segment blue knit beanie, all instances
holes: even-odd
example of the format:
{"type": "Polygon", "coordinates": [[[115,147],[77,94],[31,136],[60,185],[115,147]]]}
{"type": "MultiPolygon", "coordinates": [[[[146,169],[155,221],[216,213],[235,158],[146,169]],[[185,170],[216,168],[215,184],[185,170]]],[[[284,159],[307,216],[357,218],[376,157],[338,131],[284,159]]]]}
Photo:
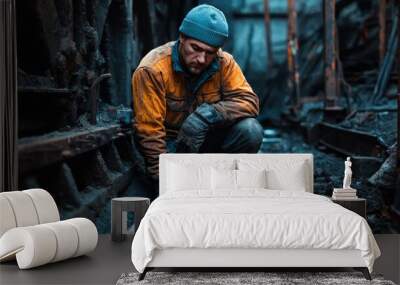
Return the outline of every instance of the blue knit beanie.
{"type": "Polygon", "coordinates": [[[225,17],[222,11],[211,5],[204,4],[195,7],[188,12],[181,24],[179,31],[183,34],[189,37],[193,38],[210,45],[215,47],[219,47],[223,45],[225,41],[228,37],[228,25],[225,17]]]}

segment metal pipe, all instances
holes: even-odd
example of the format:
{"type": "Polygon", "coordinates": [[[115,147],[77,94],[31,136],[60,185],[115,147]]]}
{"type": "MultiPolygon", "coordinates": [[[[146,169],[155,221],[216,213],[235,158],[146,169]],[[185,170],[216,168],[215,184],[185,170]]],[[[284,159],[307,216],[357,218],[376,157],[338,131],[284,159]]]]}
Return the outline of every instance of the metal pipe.
{"type": "Polygon", "coordinates": [[[335,10],[335,0],[324,0],[323,4],[324,6],[324,39],[325,61],[325,108],[335,107],[337,102],[337,91],[336,93],[337,83],[336,58],[335,51],[336,53],[335,44],[336,33],[335,10]]]}
{"type": "Polygon", "coordinates": [[[271,34],[271,20],[269,4],[269,0],[264,0],[264,18],[265,26],[266,38],[267,58],[267,66],[269,67],[268,70],[274,64],[273,59],[272,49],[271,34]]]}
{"type": "Polygon", "coordinates": [[[94,126],[97,122],[96,118],[97,112],[97,102],[99,95],[98,96],[99,90],[99,83],[105,79],[110,78],[112,77],[111,73],[107,73],[101,75],[95,79],[91,86],[90,91],[90,123],[94,126]]]}

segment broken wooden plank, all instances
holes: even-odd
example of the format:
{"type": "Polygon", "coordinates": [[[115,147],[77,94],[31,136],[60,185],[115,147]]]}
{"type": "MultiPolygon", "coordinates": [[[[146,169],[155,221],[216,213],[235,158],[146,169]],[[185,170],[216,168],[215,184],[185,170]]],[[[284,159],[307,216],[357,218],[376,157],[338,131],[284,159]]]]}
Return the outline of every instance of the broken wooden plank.
{"type": "Polygon", "coordinates": [[[29,138],[23,138],[18,141],[18,149],[20,165],[20,173],[25,173],[55,163],[98,148],[108,143],[115,138],[126,135],[126,133],[122,131],[119,125],[112,125],[105,127],[95,127],[83,130],[76,130],[63,133],[57,132],[46,135],[29,138]]]}
{"type": "Polygon", "coordinates": [[[73,96],[77,93],[70,89],[65,88],[37,87],[18,87],[18,94],[21,95],[28,95],[32,93],[37,94],[45,94],[56,95],[69,96],[73,96]]]}

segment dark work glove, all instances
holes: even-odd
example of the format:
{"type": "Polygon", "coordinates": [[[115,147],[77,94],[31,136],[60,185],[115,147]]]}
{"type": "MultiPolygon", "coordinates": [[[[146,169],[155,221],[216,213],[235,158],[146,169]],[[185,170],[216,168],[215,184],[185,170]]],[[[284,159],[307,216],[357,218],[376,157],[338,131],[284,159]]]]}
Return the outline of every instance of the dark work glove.
{"type": "Polygon", "coordinates": [[[191,114],[184,121],[178,134],[177,141],[176,151],[182,153],[196,153],[198,152],[206,137],[208,131],[214,127],[222,123],[224,120],[222,116],[214,107],[214,106],[207,103],[203,103],[191,114]]]}

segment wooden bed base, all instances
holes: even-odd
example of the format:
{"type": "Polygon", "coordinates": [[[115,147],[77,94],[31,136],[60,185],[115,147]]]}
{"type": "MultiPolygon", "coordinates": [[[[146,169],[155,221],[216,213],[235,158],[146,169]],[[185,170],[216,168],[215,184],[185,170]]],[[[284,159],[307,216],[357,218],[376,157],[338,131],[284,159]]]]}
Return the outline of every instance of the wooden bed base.
{"type": "Polygon", "coordinates": [[[284,268],[290,270],[290,268],[314,269],[317,268],[353,268],[356,270],[361,271],[366,279],[371,280],[371,277],[359,250],[352,250],[344,249],[340,250],[328,249],[275,249],[221,248],[217,249],[213,248],[202,249],[196,248],[168,248],[170,249],[155,250],[153,258],[139,277],[141,281],[145,276],[146,272],[155,268],[178,268],[191,269],[195,268],[208,269],[205,271],[213,271],[213,269],[218,269],[225,268],[230,270],[241,271],[269,269],[276,268],[284,268]]]}

